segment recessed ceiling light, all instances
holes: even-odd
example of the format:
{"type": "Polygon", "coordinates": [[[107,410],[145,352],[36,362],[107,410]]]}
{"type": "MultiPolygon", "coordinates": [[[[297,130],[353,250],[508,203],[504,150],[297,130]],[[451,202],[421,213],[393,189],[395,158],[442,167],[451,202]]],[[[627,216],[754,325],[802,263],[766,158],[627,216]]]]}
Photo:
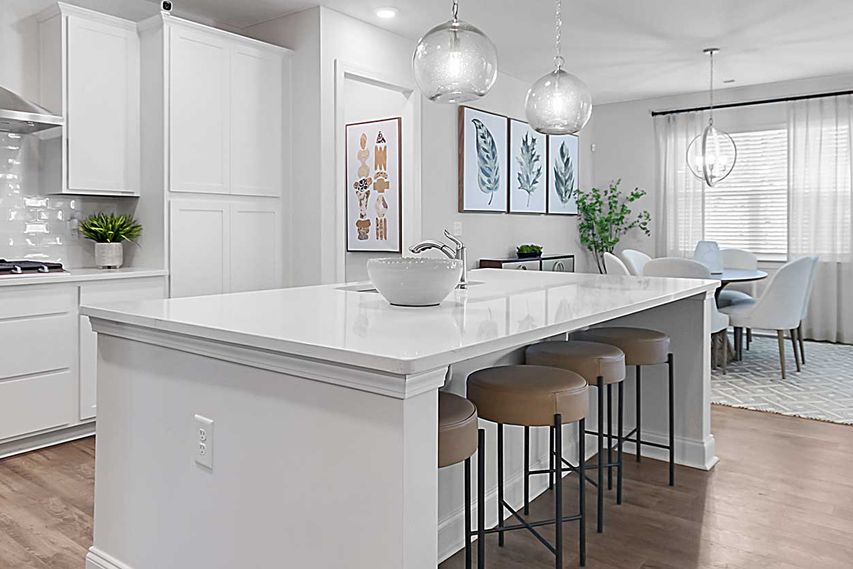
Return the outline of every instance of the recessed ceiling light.
{"type": "Polygon", "coordinates": [[[390,19],[395,18],[398,12],[396,8],[388,7],[384,7],[376,10],[376,16],[382,19],[390,19]]]}

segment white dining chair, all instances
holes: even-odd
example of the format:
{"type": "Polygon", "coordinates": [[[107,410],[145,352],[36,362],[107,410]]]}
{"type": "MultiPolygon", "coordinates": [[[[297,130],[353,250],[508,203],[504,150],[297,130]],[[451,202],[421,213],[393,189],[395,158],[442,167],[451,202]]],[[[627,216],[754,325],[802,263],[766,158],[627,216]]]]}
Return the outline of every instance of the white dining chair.
{"type": "Polygon", "coordinates": [[[802,322],[806,318],[808,311],[810,298],[813,290],[819,257],[815,256],[807,257],[813,260],[805,297],[803,303],[803,309],[799,324],[796,330],[797,338],[799,346],[799,352],[801,364],[805,366],[805,352],[802,328],[802,322]]]}
{"type": "Polygon", "coordinates": [[[629,249],[624,249],[621,254],[621,258],[624,263],[632,275],[639,276],[643,276],[643,268],[646,263],[652,259],[650,256],[640,251],[629,249]]]}
{"type": "Polygon", "coordinates": [[[742,359],[743,333],[744,328],[776,330],[779,347],[780,363],[782,378],[786,379],[785,364],[785,330],[790,332],[797,370],[801,369],[795,332],[801,321],[812,268],[814,264],[814,257],[804,257],[785,264],[772,276],[764,292],[759,299],[732,305],[719,310],[728,315],[735,330],[735,348],[738,359],[742,359]]]}
{"type": "MultiPolygon", "coordinates": [[[[725,269],[754,270],[758,270],[758,260],[757,256],[747,250],[727,248],[720,251],[722,264],[725,269]]],[[[719,293],[717,302],[720,307],[727,306],[741,302],[754,300],[753,296],[745,292],[728,287],[719,293]]]]}
{"type": "Polygon", "coordinates": [[[693,260],[697,261],[707,266],[712,274],[717,274],[722,273],[723,265],[719,246],[716,241],[699,241],[697,244],[693,254],[693,260]]]}
{"type": "Polygon", "coordinates": [[[615,275],[630,276],[631,274],[629,270],[623,262],[615,255],[606,251],[603,255],[605,270],[608,275],[615,275]]]}
{"type": "MultiPolygon", "coordinates": [[[[643,276],[660,277],[688,278],[713,279],[708,267],[703,263],[693,260],[674,257],[665,257],[648,261],[644,267],[643,276]]],[[[711,336],[717,336],[717,340],[711,345],[720,347],[717,352],[723,368],[723,374],[727,372],[728,348],[727,330],[729,325],[729,317],[713,307],[711,317],[711,336]]]]}

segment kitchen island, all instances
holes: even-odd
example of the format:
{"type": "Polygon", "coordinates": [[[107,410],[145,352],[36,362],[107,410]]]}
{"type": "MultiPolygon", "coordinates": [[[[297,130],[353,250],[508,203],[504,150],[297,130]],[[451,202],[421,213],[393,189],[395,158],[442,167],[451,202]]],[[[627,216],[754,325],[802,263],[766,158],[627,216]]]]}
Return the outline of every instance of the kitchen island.
{"type": "MultiPolygon", "coordinates": [[[[710,313],[716,281],[484,270],[470,272],[471,288],[454,291],[438,308],[394,308],[367,285],[333,285],[83,307],[98,335],[98,409],[94,543],[87,557],[87,569],[264,568],[430,569],[462,546],[462,466],[437,471],[437,389],[464,394],[467,373],[490,365],[521,362],[524,346],[602,323],[651,327],[670,334],[675,357],[676,447],[678,464],[709,470],[716,462],[710,424],[710,313]],[[199,415],[214,422],[204,431],[205,455],[199,457],[199,415]]],[[[665,368],[643,370],[644,439],[666,441],[665,368]]],[[[521,428],[507,428],[507,500],[521,502],[521,428]]],[[[487,431],[487,525],[496,524],[493,429],[487,431]]],[[[533,469],[547,464],[547,428],[531,443],[533,469]]],[[[548,480],[541,476],[531,479],[531,494],[542,493],[548,480]]],[[[567,426],[565,455],[577,455],[567,426]]],[[[625,389],[628,402],[633,400],[631,372],[625,389]]],[[[626,427],[634,425],[631,411],[626,412],[626,427]]]]}

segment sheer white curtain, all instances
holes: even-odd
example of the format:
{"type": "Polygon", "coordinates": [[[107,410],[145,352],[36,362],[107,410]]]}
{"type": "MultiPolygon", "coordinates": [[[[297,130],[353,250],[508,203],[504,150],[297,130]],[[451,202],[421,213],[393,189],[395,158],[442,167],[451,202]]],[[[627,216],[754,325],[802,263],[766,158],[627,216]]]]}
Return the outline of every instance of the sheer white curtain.
{"type": "Polygon", "coordinates": [[[667,115],[658,115],[654,120],[657,148],[658,164],[657,171],[658,189],[656,193],[655,240],[657,256],[690,256],[698,242],[704,238],[704,184],[689,171],[686,160],[687,148],[690,142],[701,133],[707,122],[706,114],[700,111],[667,115]]]}
{"type": "Polygon", "coordinates": [[[789,211],[788,254],[790,259],[805,255],[818,255],[820,259],[804,329],[805,335],[814,339],[853,343],[853,230],[851,226],[853,206],[853,156],[853,95],[792,101],[788,110],[788,203],[789,211]]]}

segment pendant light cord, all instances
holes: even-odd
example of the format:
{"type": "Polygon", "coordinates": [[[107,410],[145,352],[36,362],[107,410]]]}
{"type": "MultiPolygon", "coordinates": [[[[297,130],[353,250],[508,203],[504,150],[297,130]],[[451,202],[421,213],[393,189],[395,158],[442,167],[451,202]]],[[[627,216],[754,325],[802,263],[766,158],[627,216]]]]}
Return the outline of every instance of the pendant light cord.
{"type": "Polygon", "coordinates": [[[555,46],[556,54],[554,60],[555,65],[557,70],[563,69],[564,59],[562,55],[562,0],[556,0],[555,21],[555,46]]]}
{"type": "Polygon", "coordinates": [[[458,0],[453,0],[452,7],[452,17],[453,21],[458,21],[458,12],[459,4],[458,0]]]}
{"type": "Polygon", "coordinates": [[[714,55],[715,51],[711,50],[709,53],[710,61],[710,86],[709,90],[710,94],[709,115],[709,124],[713,125],[714,97],[714,55]]]}

